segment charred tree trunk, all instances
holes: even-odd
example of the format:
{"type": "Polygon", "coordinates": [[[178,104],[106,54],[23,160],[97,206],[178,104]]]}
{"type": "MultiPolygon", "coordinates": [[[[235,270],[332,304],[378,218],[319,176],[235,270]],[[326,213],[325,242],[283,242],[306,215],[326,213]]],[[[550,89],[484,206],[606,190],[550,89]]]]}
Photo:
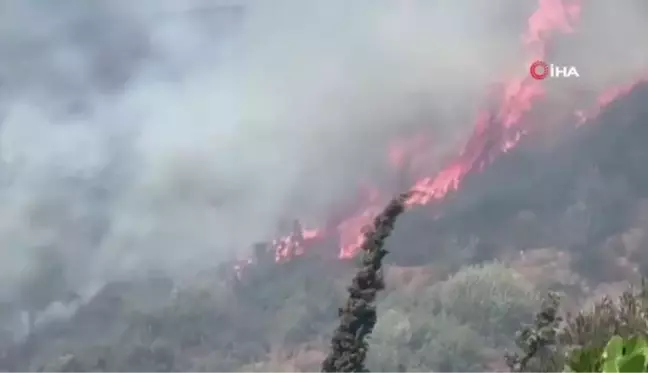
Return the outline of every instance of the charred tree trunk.
{"type": "Polygon", "coordinates": [[[339,309],[340,324],[334,333],[331,344],[331,351],[322,364],[322,372],[362,372],[367,371],[364,365],[368,346],[365,339],[372,331],[377,320],[375,304],[374,303],[377,292],[383,289],[384,285],[381,267],[383,258],[388,252],[383,248],[385,239],[391,234],[396,219],[404,210],[404,205],[410,193],[405,193],[392,200],[382,213],[375,218],[372,226],[365,234],[365,240],[362,246],[363,253],[362,267],[357,273],[348,289],[349,297],[344,307],[339,309]]]}

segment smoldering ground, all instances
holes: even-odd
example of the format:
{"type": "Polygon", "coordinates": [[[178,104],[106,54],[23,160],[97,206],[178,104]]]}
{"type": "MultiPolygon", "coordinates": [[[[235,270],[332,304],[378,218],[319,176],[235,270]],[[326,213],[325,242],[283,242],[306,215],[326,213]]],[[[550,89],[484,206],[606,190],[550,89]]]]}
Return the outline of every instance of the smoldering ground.
{"type": "MultiPolygon", "coordinates": [[[[421,129],[431,132],[440,154],[456,147],[468,132],[486,86],[513,71],[524,71],[526,59],[519,40],[535,2],[496,1],[485,4],[458,2],[319,1],[306,3],[292,0],[239,2],[185,1],[181,6],[171,1],[102,1],[54,3],[35,0],[3,3],[0,15],[1,153],[0,266],[4,298],[15,300],[21,286],[56,257],[71,290],[81,292],[99,287],[104,281],[160,270],[175,274],[191,273],[245,251],[252,242],[272,237],[281,218],[304,217],[307,223],[319,223],[363,181],[384,176],[384,151],[387,139],[421,129]]],[[[611,75],[645,66],[644,54],[628,45],[633,57],[599,64],[611,75]]],[[[642,25],[641,13],[618,3],[613,25],[642,25]]],[[[596,35],[598,54],[610,45],[619,48],[618,38],[611,34],[596,35]]],[[[559,53],[593,53],[571,49],[559,53]]]]}

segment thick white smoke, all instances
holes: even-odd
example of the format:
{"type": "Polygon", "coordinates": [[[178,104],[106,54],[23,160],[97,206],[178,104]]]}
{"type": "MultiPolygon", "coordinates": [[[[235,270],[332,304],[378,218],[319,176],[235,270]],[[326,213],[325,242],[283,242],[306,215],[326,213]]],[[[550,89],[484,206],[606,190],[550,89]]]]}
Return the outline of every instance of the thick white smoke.
{"type": "MultiPolygon", "coordinates": [[[[440,150],[454,148],[471,127],[473,113],[488,83],[526,68],[520,37],[535,3],[510,1],[456,2],[358,0],[308,1],[290,0],[222,2],[216,1],[84,1],[54,2],[27,0],[0,4],[0,282],[4,296],[15,297],[17,289],[43,267],[43,252],[57,254],[73,291],[82,291],[108,280],[160,269],[171,273],[194,272],[246,251],[251,243],[272,237],[280,220],[300,215],[315,224],[337,206],[366,178],[376,177],[383,170],[386,139],[420,128],[430,129],[440,150]]],[[[617,21],[626,25],[638,18],[629,6],[617,21]]],[[[644,66],[646,53],[633,52],[632,64],[644,66]]],[[[604,66],[614,72],[629,70],[609,63],[604,66]]]]}

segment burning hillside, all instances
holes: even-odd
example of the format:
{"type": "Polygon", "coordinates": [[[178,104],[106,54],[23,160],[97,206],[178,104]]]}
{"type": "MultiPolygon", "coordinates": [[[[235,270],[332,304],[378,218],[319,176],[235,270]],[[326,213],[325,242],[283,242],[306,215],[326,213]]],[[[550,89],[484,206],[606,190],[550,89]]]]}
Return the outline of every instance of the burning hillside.
{"type": "Polygon", "coordinates": [[[343,299],[358,252],[375,242],[362,234],[395,195],[407,195],[404,212],[386,245],[385,292],[377,299],[380,321],[371,341],[374,371],[492,371],[491,364],[511,342],[519,324],[530,319],[538,293],[552,287],[566,292],[575,308],[603,282],[611,285],[648,272],[648,158],[646,117],[648,49],[641,48],[646,29],[643,0],[627,0],[633,5],[581,0],[408,2],[378,1],[243,1],[235,35],[224,36],[204,14],[157,20],[157,11],[173,2],[148,2],[134,8],[103,0],[100,7],[63,6],[61,15],[39,2],[27,2],[8,15],[0,44],[8,59],[0,64],[1,127],[2,283],[0,306],[0,370],[58,370],[41,365],[69,353],[84,361],[88,370],[273,371],[318,369],[343,299]],[[287,368],[255,365],[267,360],[288,362],[302,351],[317,365],[287,368]],[[261,240],[236,268],[242,281],[229,281],[233,263],[222,261],[261,240]],[[105,71],[106,56],[125,56],[109,63],[122,72],[105,71]],[[75,96],[82,96],[84,110],[76,110],[75,96]]]}
{"type": "MultiPolygon", "coordinates": [[[[406,205],[411,209],[425,206],[430,215],[439,216],[439,207],[448,195],[459,190],[468,176],[481,173],[504,153],[508,153],[529,138],[531,143],[549,129],[561,126],[563,130],[594,122],[605,108],[631,92],[645,77],[639,76],[632,81],[610,86],[589,102],[574,104],[563,102],[556,103],[549,99],[556,88],[551,81],[534,79],[528,68],[534,61],[542,61],[551,58],[550,48],[561,36],[574,33],[578,26],[584,4],[579,0],[539,0],[537,10],[528,18],[526,31],[520,38],[529,64],[521,67],[520,72],[507,77],[494,85],[486,100],[490,105],[477,112],[473,131],[462,150],[439,170],[419,177],[410,174],[408,165],[425,153],[426,138],[423,134],[407,142],[394,142],[387,151],[387,158],[394,169],[396,178],[406,174],[412,181],[409,190],[413,193],[406,205]]],[[[363,203],[354,212],[323,227],[304,227],[296,220],[291,233],[274,240],[270,246],[278,263],[307,252],[310,248],[324,242],[337,244],[339,258],[351,258],[356,255],[363,239],[362,230],[374,217],[395,191],[372,186],[367,189],[363,203]]],[[[239,269],[252,262],[248,260],[243,262],[239,269]]]]}

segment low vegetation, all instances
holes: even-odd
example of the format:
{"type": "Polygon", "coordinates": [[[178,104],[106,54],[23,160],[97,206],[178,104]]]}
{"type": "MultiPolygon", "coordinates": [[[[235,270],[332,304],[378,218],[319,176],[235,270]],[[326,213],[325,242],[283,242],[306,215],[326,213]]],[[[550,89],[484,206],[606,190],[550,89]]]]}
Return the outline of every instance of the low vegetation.
{"type": "Polygon", "coordinates": [[[518,332],[518,352],[507,355],[507,363],[512,371],[555,372],[559,371],[588,372],[646,372],[648,347],[646,340],[648,333],[648,287],[644,281],[639,290],[627,289],[617,300],[606,296],[594,304],[591,308],[583,310],[574,315],[567,314],[563,319],[559,315],[560,300],[556,294],[550,294],[535,318],[535,322],[518,332]]]}
{"type": "MultiPolygon", "coordinates": [[[[71,318],[52,323],[18,346],[9,344],[0,357],[2,368],[7,370],[88,371],[318,371],[329,350],[332,333],[340,323],[336,310],[344,303],[352,263],[336,262],[340,267],[311,267],[307,264],[270,267],[253,282],[226,285],[216,273],[204,274],[198,282],[172,286],[159,279],[111,285],[78,310],[71,318]],[[291,284],[266,280],[279,274],[291,284]]],[[[553,293],[543,301],[545,290],[541,283],[533,282],[511,262],[492,261],[464,267],[442,280],[433,274],[437,267],[421,267],[413,278],[394,267],[386,268],[385,276],[393,281],[377,300],[378,319],[368,342],[365,367],[373,371],[562,371],[566,365],[579,372],[583,356],[601,356],[609,340],[615,335],[625,339],[648,334],[645,288],[626,291],[617,298],[605,297],[573,315],[568,312],[570,301],[584,295],[553,293]],[[526,322],[530,324],[516,335],[516,330],[526,322]]]]}

